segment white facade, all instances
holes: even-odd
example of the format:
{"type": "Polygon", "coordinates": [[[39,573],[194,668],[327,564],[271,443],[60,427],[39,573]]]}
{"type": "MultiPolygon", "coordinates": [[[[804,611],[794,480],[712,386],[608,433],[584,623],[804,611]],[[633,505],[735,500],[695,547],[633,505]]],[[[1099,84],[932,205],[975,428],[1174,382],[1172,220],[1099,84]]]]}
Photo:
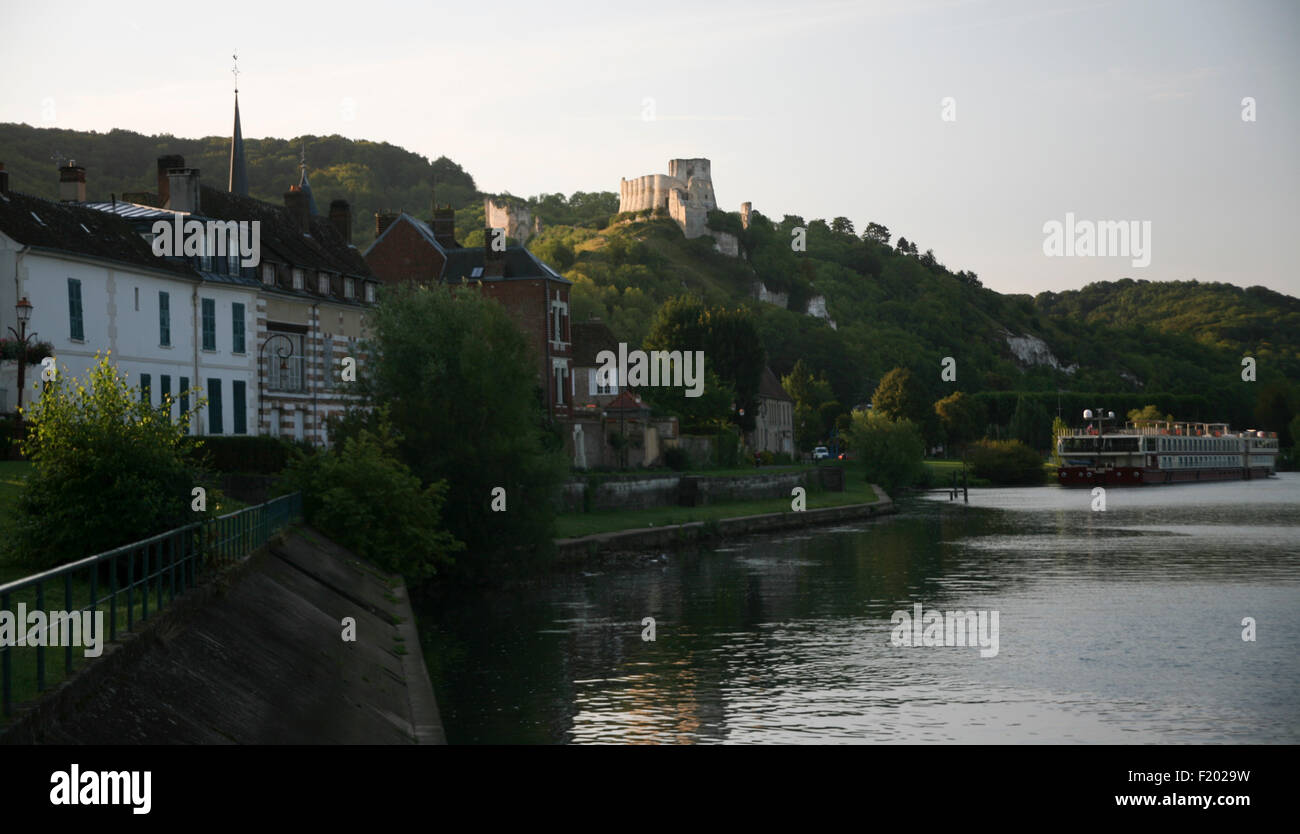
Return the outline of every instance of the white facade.
{"type": "MultiPolygon", "coordinates": [[[[107,352],[132,387],[148,383],[151,402],[157,405],[168,390],[178,407],[183,384],[199,389],[210,401],[190,430],[199,434],[255,434],[257,430],[257,292],[234,285],[211,283],[150,269],[64,252],[28,250],[0,232],[0,330],[17,327],[15,304],[23,296],[33,305],[27,332],[52,345],[59,371],[84,379],[98,352],[107,352]],[[237,343],[237,305],[242,305],[243,350],[237,343]],[[77,331],[74,305],[79,296],[81,332],[77,331]],[[208,341],[205,345],[204,300],[208,302],[208,341]],[[168,313],[165,324],[161,312],[165,303],[168,313]]],[[[17,365],[6,361],[0,369],[0,411],[12,412],[17,403],[17,365]]],[[[25,404],[39,391],[41,367],[27,366],[25,404]]]]}

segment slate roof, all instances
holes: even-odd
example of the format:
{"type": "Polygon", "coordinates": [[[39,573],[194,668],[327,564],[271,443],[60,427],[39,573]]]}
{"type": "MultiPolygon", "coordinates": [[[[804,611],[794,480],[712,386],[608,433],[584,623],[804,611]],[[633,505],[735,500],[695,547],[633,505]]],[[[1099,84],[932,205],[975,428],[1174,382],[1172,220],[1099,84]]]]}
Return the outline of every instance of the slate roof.
{"type": "Polygon", "coordinates": [[[618,343],[609,327],[603,321],[593,320],[585,322],[573,322],[570,327],[573,347],[573,358],[572,363],[574,367],[600,367],[596,357],[602,350],[609,350],[617,354],[618,343]]]}
{"type": "Polygon", "coordinates": [[[572,283],[521,246],[511,246],[503,253],[505,261],[504,277],[489,277],[474,274],[475,268],[483,268],[485,261],[485,253],[483,247],[452,249],[445,250],[447,260],[443,270],[442,281],[457,283],[464,281],[482,281],[487,282],[504,280],[545,279],[567,284],[572,283]]]}
{"type": "Polygon", "coordinates": [[[19,243],[41,249],[64,252],[174,273],[179,276],[198,280],[199,275],[182,261],[155,256],[150,246],[136,231],[131,222],[118,215],[76,204],[57,203],[13,191],[0,195],[0,230],[19,243]]]}
{"type": "Polygon", "coordinates": [[[778,379],[770,367],[765,366],[760,382],[758,395],[763,398],[793,402],[792,398],[786,393],[778,379]]]}
{"type": "Polygon", "coordinates": [[[405,222],[410,224],[425,240],[429,244],[445,256],[447,250],[439,243],[431,227],[423,221],[402,211],[384,230],[367,249],[365,255],[369,254],[399,223],[405,222]]]}
{"type": "Polygon", "coordinates": [[[263,260],[274,260],[302,267],[339,273],[350,276],[374,279],[374,275],[356,248],[346,244],[327,218],[316,215],[309,216],[310,236],[299,232],[284,207],[202,185],[198,215],[223,220],[261,221],[260,240],[263,260]]]}

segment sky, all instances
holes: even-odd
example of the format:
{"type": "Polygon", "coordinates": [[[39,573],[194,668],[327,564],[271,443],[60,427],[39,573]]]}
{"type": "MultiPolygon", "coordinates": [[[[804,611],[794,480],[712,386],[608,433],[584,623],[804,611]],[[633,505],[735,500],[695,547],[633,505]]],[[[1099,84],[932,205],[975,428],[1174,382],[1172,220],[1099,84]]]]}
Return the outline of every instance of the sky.
{"type": "Polygon", "coordinates": [[[620,178],[666,172],[670,158],[708,157],[720,207],[736,211],[745,200],[770,217],[850,218],[859,232],[873,220],[1001,292],[1037,293],[1120,279],[1221,281],[1300,295],[1296,241],[1300,233],[1300,2],[1143,2],[923,0],[912,2],[739,2],[569,3],[317,3],[276,5],[222,0],[221,15],[72,1],[53,5],[0,0],[5,35],[0,121],[98,131],[117,128],[182,136],[230,135],[233,53],[239,52],[241,118],[245,137],[334,134],[396,144],[433,159],[444,154],[471,172],[481,190],[517,194],[617,190],[620,178]],[[1123,256],[1048,255],[1044,243],[1071,214],[1073,240],[1085,223],[1137,222],[1141,246],[1123,256]]]}

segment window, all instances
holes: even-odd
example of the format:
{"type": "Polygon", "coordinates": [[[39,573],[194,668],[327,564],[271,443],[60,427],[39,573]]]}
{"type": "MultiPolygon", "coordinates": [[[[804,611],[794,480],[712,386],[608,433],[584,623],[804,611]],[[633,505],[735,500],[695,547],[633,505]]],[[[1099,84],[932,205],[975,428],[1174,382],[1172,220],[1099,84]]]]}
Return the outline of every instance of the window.
{"type": "Polygon", "coordinates": [[[296,290],[302,290],[304,287],[304,271],[299,268],[294,268],[292,271],[292,288],[296,290]]]}
{"type": "Polygon", "coordinates": [[[263,283],[267,285],[274,285],[275,281],[275,268],[273,264],[265,263],[262,268],[263,283]]]}
{"type": "Polygon", "coordinates": [[[239,435],[246,434],[246,383],[242,380],[232,381],[233,428],[233,433],[239,435]]]}
{"type": "Polygon", "coordinates": [[[170,406],[168,402],[171,392],[171,379],[170,375],[160,375],[160,404],[167,407],[169,417],[171,412],[170,406]]]}
{"type": "Polygon", "coordinates": [[[68,278],[68,287],[70,330],[70,338],[75,341],[84,341],[84,328],[82,302],[81,281],[78,279],[68,278]]]}
{"type": "Polygon", "coordinates": [[[221,380],[217,378],[209,378],[207,391],[209,415],[209,433],[215,435],[223,434],[221,380]]]}
{"type": "Polygon", "coordinates": [[[143,373],[140,377],[140,388],[141,402],[147,404],[151,404],[151,374],[143,373]]]}
{"type": "Polygon", "coordinates": [[[375,285],[368,281],[365,285],[365,301],[371,303],[375,302],[375,285]]]}
{"type": "Polygon", "coordinates": [[[241,303],[232,303],[232,351],[237,354],[241,354],[245,353],[245,305],[241,303]]]}
{"type": "Polygon", "coordinates": [[[134,310],[138,312],[140,308],[139,303],[140,295],[138,286],[134,288],[134,310]]]}
{"type": "Polygon", "coordinates": [[[170,347],[170,314],[169,293],[165,292],[159,292],[159,344],[163,347],[170,347]]]}
{"type": "Polygon", "coordinates": [[[212,351],[216,351],[216,341],[215,300],[210,298],[202,298],[201,302],[202,332],[202,349],[212,351]]]}
{"type": "Polygon", "coordinates": [[[603,365],[601,368],[589,368],[589,384],[588,389],[591,394],[600,395],[614,395],[618,394],[617,374],[616,370],[609,374],[607,380],[603,365]]]}
{"type": "Polygon", "coordinates": [[[179,380],[180,412],[184,416],[189,410],[189,390],[190,386],[188,377],[181,376],[179,380]]]}
{"type": "Polygon", "coordinates": [[[269,390],[298,392],[305,391],[303,334],[272,331],[271,340],[265,350],[268,386],[269,390]]]}
{"type": "Polygon", "coordinates": [[[329,295],[330,289],[330,283],[328,274],[323,273],[318,276],[318,292],[322,295],[329,295]]]}
{"type": "Polygon", "coordinates": [[[351,278],[346,278],[344,281],[344,292],[345,298],[350,299],[355,298],[355,280],[351,278]]]}

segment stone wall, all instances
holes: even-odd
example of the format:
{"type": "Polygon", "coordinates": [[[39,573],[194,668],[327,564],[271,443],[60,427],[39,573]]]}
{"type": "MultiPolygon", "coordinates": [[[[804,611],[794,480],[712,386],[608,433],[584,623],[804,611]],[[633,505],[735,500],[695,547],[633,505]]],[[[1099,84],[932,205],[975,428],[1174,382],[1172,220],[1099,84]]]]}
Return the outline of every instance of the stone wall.
{"type": "Polygon", "coordinates": [[[526,205],[505,203],[499,204],[490,197],[484,199],[485,224],[489,228],[503,228],[507,237],[516,241],[522,245],[533,235],[541,231],[539,219],[534,218],[526,205]]]}
{"type": "Polygon", "coordinates": [[[736,476],[710,476],[684,475],[677,473],[616,475],[594,478],[594,485],[589,485],[586,479],[573,479],[566,483],[563,491],[562,506],[564,511],[600,510],[617,509],[640,509],[678,505],[679,487],[684,476],[697,479],[700,503],[706,505],[725,502],[763,500],[774,498],[789,498],[795,486],[808,486],[811,480],[817,477],[817,470],[792,471],[736,476]],[[588,500],[584,502],[584,492],[592,490],[588,500]]]}

